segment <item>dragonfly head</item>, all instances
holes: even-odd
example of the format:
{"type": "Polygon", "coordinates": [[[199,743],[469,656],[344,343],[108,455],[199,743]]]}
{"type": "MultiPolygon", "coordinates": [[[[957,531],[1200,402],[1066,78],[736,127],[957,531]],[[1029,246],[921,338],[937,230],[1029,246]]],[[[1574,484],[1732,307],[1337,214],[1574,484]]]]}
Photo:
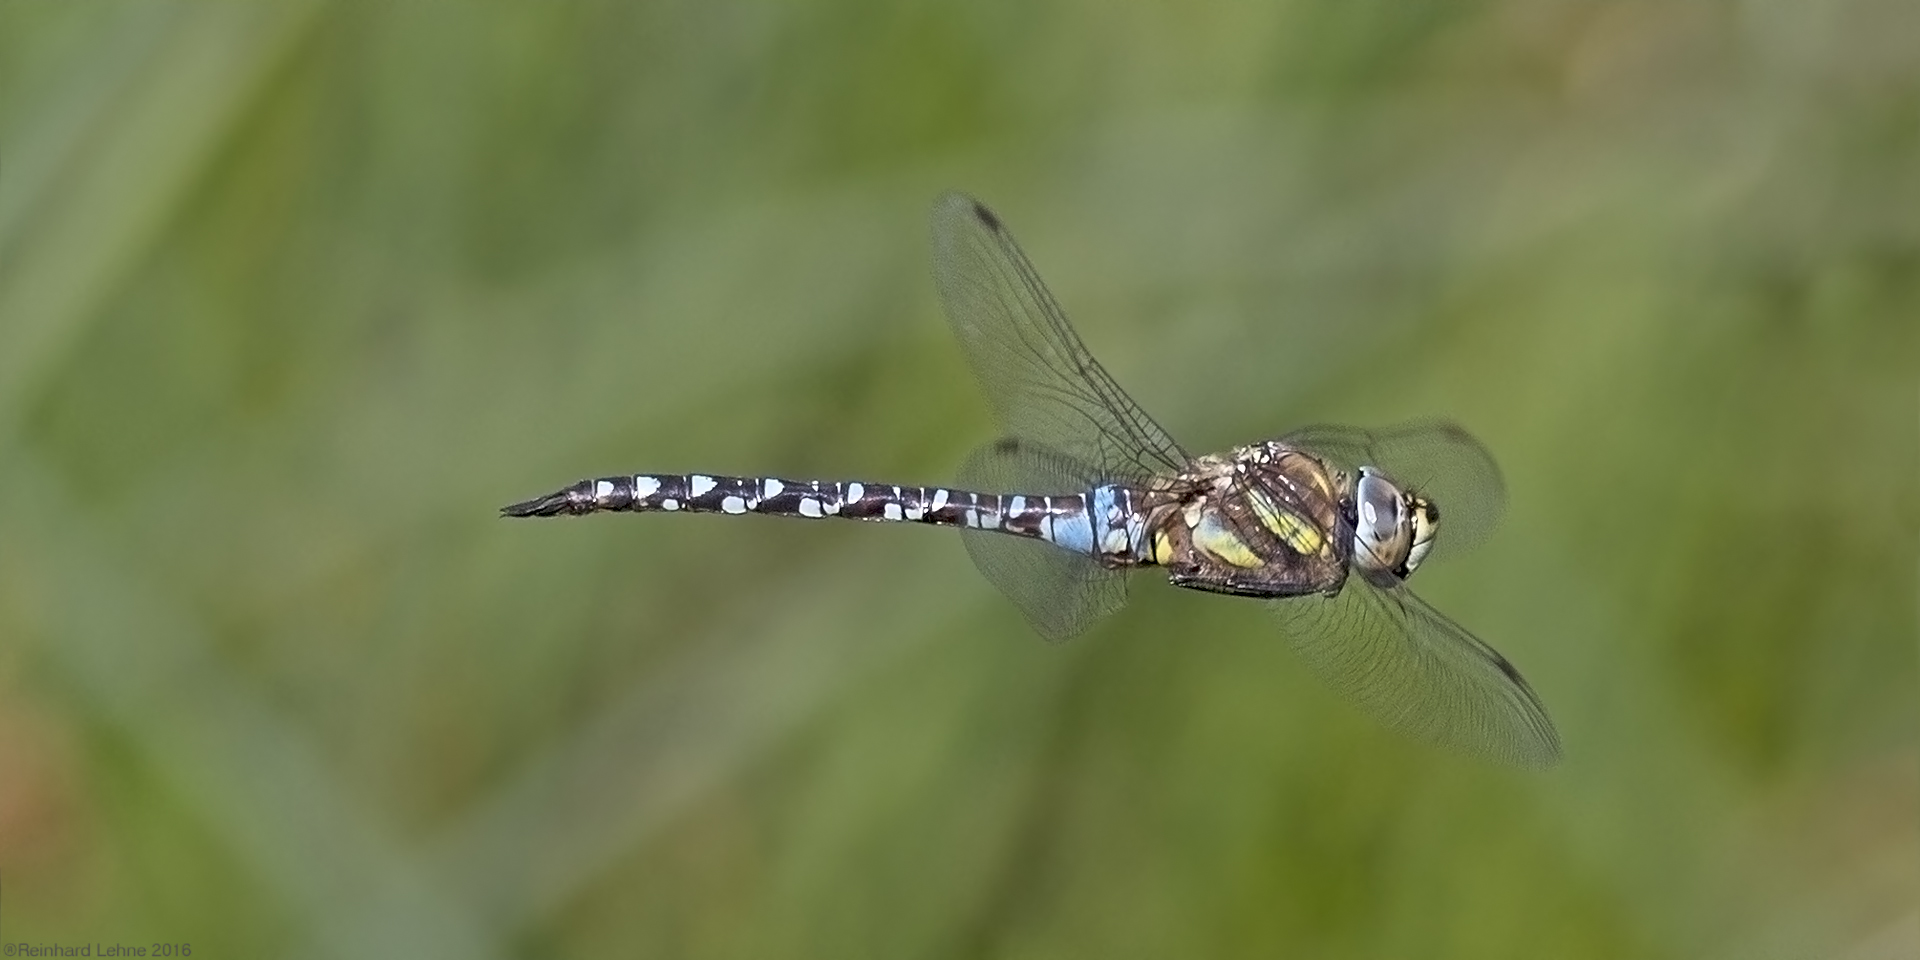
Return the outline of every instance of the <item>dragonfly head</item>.
{"type": "Polygon", "coordinates": [[[1397,485],[1369,467],[1361,467],[1356,485],[1353,552],[1353,563],[1371,581],[1385,586],[1404,579],[1417,568],[1431,550],[1439,519],[1438,509],[1426,498],[1400,489],[1397,485]]]}

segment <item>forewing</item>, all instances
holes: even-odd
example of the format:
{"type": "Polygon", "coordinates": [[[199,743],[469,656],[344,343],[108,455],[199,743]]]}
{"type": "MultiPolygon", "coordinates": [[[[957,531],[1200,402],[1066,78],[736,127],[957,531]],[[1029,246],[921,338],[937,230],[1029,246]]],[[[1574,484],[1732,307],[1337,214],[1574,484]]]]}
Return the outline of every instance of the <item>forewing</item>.
{"type": "Polygon", "coordinates": [[[1034,442],[1094,467],[1100,480],[1143,480],[1180,471],[1189,459],[1173,440],[1115,383],[1086,348],[1003,223],[977,199],[950,192],[937,200],[932,216],[934,278],[949,320],[1003,428],[1011,436],[1034,442]]]}
{"type": "Polygon", "coordinates": [[[1439,523],[1435,543],[1435,555],[1451,555],[1481,542],[1496,526],[1505,509],[1505,484],[1498,466],[1484,446],[1457,424],[1443,420],[1422,420],[1376,430],[1336,425],[1318,425],[1297,430],[1282,438],[1283,443],[1315,453],[1350,474],[1362,466],[1375,467],[1404,488],[1428,497],[1439,513],[1439,523]]]}
{"type": "Polygon", "coordinates": [[[1314,595],[1271,602],[1288,639],[1306,663],[1330,685],[1387,726],[1417,738],[1504,763],[1536,769],[1554,764],[1561,754],[1558,736],[1540,701],[1516,669],[1503,656],[1400,585],[1382,588],[1357,575],[1349,577],[1336,596],[1314,595]]]}
{"type": "MultiPolygon", "coordinates": [[[[1013,601],[1036,631],[1050,641],[1063,641],[1082,632],[1095,621],[1119,609],[1126,601],[1126,573],[1106,568],[1087,556],[1061,549],[1047,542],[982,530],[961,529],[962,539],[973,561],[983,575],[1013,601]]],[[[974,452],[960,471],[960,484],[973,490],[1018,491],[1024,494],[1081,494],[1100,481],[1092,475],[1093,467],[1029,441],[1008,438],[985,445],[974,452]]]]}

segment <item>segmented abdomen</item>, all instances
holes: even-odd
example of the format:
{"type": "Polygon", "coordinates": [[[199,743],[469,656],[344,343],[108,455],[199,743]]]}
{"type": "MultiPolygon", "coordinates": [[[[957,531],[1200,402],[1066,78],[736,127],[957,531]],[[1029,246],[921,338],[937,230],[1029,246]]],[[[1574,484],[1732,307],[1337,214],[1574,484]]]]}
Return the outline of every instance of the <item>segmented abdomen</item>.
{"type": "MultiPolygon", "coordinates": [[[[753,513],[814,519],[830,517],[874,521],[914,522],[993,531],[1044,540],[1076,552],[1095,556],[1095,538],[1084,495],[1031,496],[848,481],[795,480],[701,475],[641,475],[584,480],[552,494],[502,508],[506,516],[557,516],[612,511],[639,512],[753,513]]],[[[1098,488],[1104,506],[1117,513],[1110,488],[1098,488]]],[[[1109,538],[1103,521],[1103,547],[1109,538]]]]}

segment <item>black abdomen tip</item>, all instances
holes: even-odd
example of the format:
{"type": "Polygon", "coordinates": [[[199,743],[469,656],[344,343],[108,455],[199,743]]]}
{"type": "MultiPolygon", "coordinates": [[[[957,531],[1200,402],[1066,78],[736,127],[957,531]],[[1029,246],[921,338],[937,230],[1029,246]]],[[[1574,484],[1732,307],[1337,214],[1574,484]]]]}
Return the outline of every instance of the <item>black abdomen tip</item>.
{"type": "Polygon", "coordinates": [[[570,495],[572,488],[541,497],[508,505],[500,509],[500,516],[505,517],[526,517],[549,516],[586,512],[576,498],[570,495]]]}

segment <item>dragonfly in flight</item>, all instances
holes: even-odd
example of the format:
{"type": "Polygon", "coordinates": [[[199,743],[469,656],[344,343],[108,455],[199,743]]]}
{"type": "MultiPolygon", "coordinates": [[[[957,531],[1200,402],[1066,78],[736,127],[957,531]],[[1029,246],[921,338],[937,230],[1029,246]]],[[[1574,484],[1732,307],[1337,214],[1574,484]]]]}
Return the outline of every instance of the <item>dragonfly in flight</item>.
{"type": "Polygon", "coordinates": [[[948,320],[1006,435],[975,450],[952,488],[857,481],[644,473],[583,480],[555,492],[501,508],[508,517],[538,517],[615,511],[751,514],[919,523],[957,528],[978,570],[1016,604],[1036,631],[1052,641],[1073,637],[1125,603],[1128,576],[1140,568],[1160,568],[1175,586],[1266,600],[1285,638],[1323,680],[1382,723],[1413,737],[1504,763],[1540,768],[1558,761],[1560,741],[1539,699],[1508,659],[1411,592],[1406,581],[1437,550],[1445,554],[1476,542],[1491,529],[1505,505],[1501,474],[1483,445],[1450,421],[1421,421],[1378,430],[1318,425],[1217,453],[1190,456],[1126,394],[1090,353],[999,216],[970,196],[949,192],[932,212],[933,274],[948,320]]]}

